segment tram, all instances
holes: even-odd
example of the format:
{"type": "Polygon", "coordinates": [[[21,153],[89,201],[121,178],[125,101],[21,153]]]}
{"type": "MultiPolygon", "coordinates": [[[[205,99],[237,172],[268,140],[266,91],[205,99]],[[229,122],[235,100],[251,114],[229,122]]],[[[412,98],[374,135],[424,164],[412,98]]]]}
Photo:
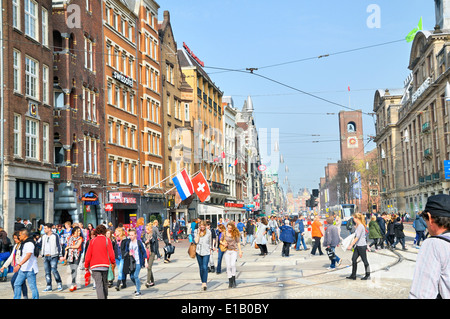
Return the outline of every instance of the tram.
{"type": "Polygon", "coordinates": [[[340,204],[328,208],[328,214],[331,215],[339,215],[342,221],[342,225],[345,225],[350,218],[351,218],[354,213],[355,209],[355,205],[353,204],[340,204]]]}

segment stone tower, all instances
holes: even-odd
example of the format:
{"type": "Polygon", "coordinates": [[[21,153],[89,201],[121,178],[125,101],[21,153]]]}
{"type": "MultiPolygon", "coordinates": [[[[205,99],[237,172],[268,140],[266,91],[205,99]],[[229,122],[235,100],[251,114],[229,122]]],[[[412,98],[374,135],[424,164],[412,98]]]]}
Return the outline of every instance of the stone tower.
{"type": "Polygon", "coordinates": [[[339,114],[339,123],[340,145],[341,159],[342,161],[354,159],[360,159],[364,158],[364,141],[362,115],[361,111],[340,111],[339,114]]]}
{"type": "Polygon", "coordinates": [[[442,30],[450,29],[450,0],[435,0],[435,1],[436,25],[442,30]]]}

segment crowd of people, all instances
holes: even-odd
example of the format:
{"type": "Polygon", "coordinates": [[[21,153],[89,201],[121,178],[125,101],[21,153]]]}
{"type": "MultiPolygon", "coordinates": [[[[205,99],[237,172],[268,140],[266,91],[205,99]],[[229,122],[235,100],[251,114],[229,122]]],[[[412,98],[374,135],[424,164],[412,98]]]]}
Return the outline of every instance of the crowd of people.
{"type": "MultiPolygon", "coordinates": [[[[142,296],[140,276],[141,270],[147,269],[145,285],[148,289],[156,284],[152,268],[155,260],[162,258],[159,251],[159,241],[164,243],[164,262],[169,264],[174,249],[173,244],[181,230],[178,220],[171,225],[168,219],[164,221],[160,231],[158,220],[145,225],[142,217],[132,228],[126,229],[120,223],[116,229],[106,223],[94,227],[91,223],[86,227],[81,223],[67,222],[63,225],[41,224],[38,232],[31,233],[27,223],[17,219],[12,243],[4,230],[0,228],[0,281],[6,281],[7,273],[13,273],[11,280],[14,299],[28,298],[28,288],[33,299],[40,299],[35,277],[38,272],[37,258],[42,257],[44,267],[46,286],[44,293],[53,291],[53,277],[58,292],[64,290],[58,266],[69,266],[71,275],[70,293],[78,289],[78,272],[84,271],[84,286],[92,285],[99,299],[108,299],[108,289],[114,286],[117,291],[127,288],[127,274],[135,288],[134,297],[142,296]]],[[[342,261],[335,248],[342,245],[348,250],[352,250],[352,272],[346,279],[356,280],[358,261],[360,257],[366,273],[360,280],[370,280],[370,266],[366,253],[385,249],[395,249],[399,243],[406,250],[403,219],[395,214],[380,213],[369,216],[357,212],[345,223],[350,235],[344,240],[341,236],[341,216],[328,216],[323,224],[318,215],[306,221],[304,215],[294,219],[273,216],[234,221],[219,219],[216,229],[209,220],[196,219],[185,225],[189,240],[195,248],[195,254],[190,257],[197,259],[202,291],[207,290],[208,273],[222,273],[222,261],[225,260],[229,288],[236,288],[236,261],[244,256],[242,247],[249,245],[260,250],[260,257],[268,254],[268,245],[282,242],[281,257],[289,257],[291,248],[298,250],[309,250],[305,242],[306,227],[310,228],[312,243],[310,255],[323,255],[322,246],[330,260],[329,271],[338,268],[342,261]]],[[[413,246],[419,249],[418,264],[414,276],[410,298],[430,297],[437,291],[437,297],[450,298],[449,247],[449,242],[450,196],[446,195],[431,196],[424,211],[416,216],[412,225],[416,232],[413,246]],[[423,240],[428,237],[435,240],[423,240]],[[436,250],[443,253],[436,255],[436,250]],[[433,260],[431,267],[428,260],[433,260]]]]}

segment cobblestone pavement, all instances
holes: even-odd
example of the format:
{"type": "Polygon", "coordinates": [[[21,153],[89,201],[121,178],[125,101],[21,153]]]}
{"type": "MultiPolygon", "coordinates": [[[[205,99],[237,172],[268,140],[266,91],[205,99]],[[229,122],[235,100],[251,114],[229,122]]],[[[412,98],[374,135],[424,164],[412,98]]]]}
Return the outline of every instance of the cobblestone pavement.
{"type": "MultiPolygon", "coordinates": [[[[340,247],[336,249],[337,255],[342,258],[342,264],[337,270],[331,271],[327,270],[329,263],[328,256],[311,256],[310,251],[297,251],[293,248],[289,257],[281,257],[282,244],[274,245],[268,244],[269,255],[259,257],[259,251],[247,245],[243,249],[243,257],[237,260],[237,288],[229,289],[225,261],[223,259],[221,274],[212,273],[208,274],[208,291],[202,291],[197,261],[189,257],[187,253],[188,241],[184,240],[175,243],[176,250],[169,263],[165,263],[161,260],[155,262],[153,268],[155,279],[155,286],[148,288],[144,285],[147,272],[144,268],[140,273],[142,295],[139,299],[167,299],[171,298],[220,299],[238,298],[249,299],[361,299],[404,299],[408,297],[418,249],[412,247],[414,230],[407,224],[405,228],[408,251],[399,250],[391,251],[386,249],[367,253],[371,271],[371,280],[365,281],[344,279],[351,273],[351,251],[344,252],[340,247]]],[[[84,287],[84,271],[78,271],[78,290],[70,293],[70,267],[58,265],[58,269],[63,280],[63,291],[57,292],[55,283],[52,292],[42,292],[46,287],[42,259],[39,257],[39,272],[36,279],[41,299],[96,299],[96,293],[92,285],[84,287]]],[[[113,288],[109,289],[109,299],[133,299],[135,288],[128,275],[127,288],[117,291],[113,288]]],[[[0,299],[12,299],[13,295],[10,283],[11,274],[8,274],[8,282],[0,282],[0,299]]],[[[364,265],[358,263],[358,276],[364,276],[364,265]]],[[[217,264],[217,252],[213,257],[217,264]]]]}

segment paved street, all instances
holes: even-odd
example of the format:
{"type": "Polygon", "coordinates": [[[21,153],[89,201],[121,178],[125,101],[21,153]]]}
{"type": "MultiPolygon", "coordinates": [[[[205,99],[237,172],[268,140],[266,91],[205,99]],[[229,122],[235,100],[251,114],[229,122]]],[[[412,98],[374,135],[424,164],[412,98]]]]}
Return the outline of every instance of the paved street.
{"type": "MultiPolygon", "coordinates": [[[[161,260],[154,263],[155,287],[145,288],[146,270],[141,270],[142,294],[141,299],[175,298],[216,299],[240,298],[253,299],[296,299],[305,298],[334,299],[338,298],[373,299],[381,298],[392,299],[403,299],[408,297],[416,258],[418,250],[411,246],[415,232],[410,225],[405,225],[405,233],[407,237],[407,251],[395,250],[397,251],[382,250],[368,254],[372,274],[370,281],[354,281],[345,279],[350,273],[351,252],[337,248],[337,253],[343,260],[341,267],[333,271],[328,271],[329,261],[326,255],[311,256],[310,251],[296,251],[291,248],[291,256],[287,258],[281,257],[282,244],[274,245],[268,244],[269,255],[263,257],[259,256],[259,251],[246,245],[243,250],[243,257],[237,261],[237,289],[228,289],[225,260],[222,265],[223,270],[222,274],[209,274],[207,292],[200,291],[201,286],[197,261],[189,257],[187,253],[188,241],[184,240],[176,244],[176,251],[170,264],[166,264],[161,260]]],[[[68,266],[57,266],[64,281],[64,291],[44,293],[45,283],[42,260],[39,259],[38,287],[41,299],[96,299],[96,294],[91,284],[74,292],[69,292],[70,275],[68,266]]],[[[113,287],[109,291],[109,299],[133,298],[134,287],[128,276],[128,287],[117,292],[113,287]]],[[[12,299],[12,292],[9,280],[10,274],[7,283],[0,283],[0,299],[12,299]]],[[[364,265],[358,263],[358,274],[362,277],[364,273],[364,265]]],[[[78,282],[84,286],[84,271],[80,271],[78,282]]],[[[217,263],[217,253],[213,256],[217,263]]]]}

